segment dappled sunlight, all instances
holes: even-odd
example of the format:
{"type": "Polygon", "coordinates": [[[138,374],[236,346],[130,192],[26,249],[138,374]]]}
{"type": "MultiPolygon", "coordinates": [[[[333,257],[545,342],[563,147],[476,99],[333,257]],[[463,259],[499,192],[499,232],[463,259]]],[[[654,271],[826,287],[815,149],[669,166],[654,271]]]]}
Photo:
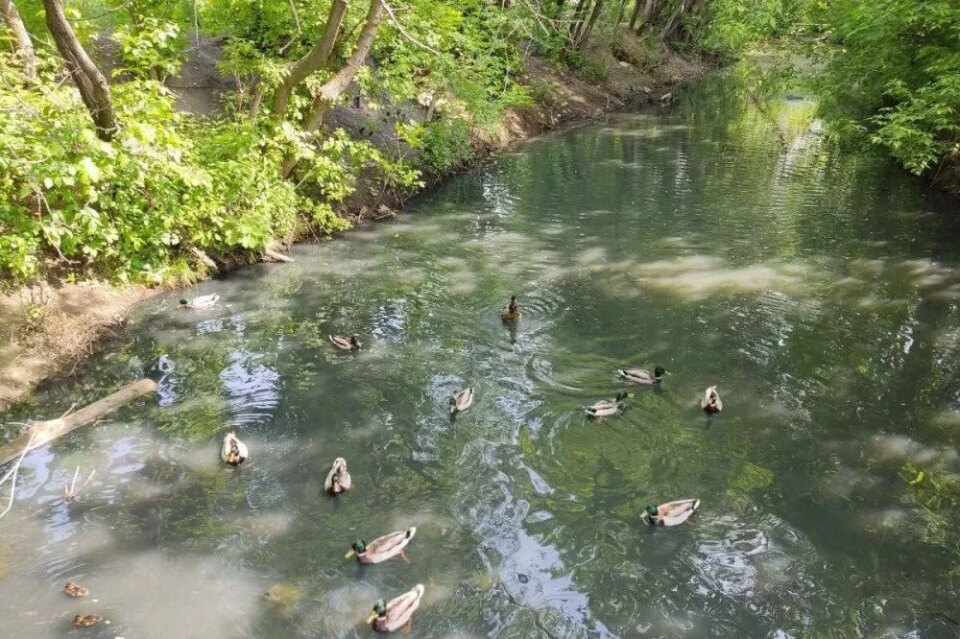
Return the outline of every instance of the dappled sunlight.
{"type": "Polygon", "coordinates": [[[774,289],[794,290],[809,284],[815,273],[808,265],[797,263],[767,263],[741,267],[732,267],[719,257],[700,255],[636,264],[630,275],[636,284],[654,288],[661,292],[684,298],[691,301],[701,300],[713,295],[748,292],[762,292],[774,289]]]}

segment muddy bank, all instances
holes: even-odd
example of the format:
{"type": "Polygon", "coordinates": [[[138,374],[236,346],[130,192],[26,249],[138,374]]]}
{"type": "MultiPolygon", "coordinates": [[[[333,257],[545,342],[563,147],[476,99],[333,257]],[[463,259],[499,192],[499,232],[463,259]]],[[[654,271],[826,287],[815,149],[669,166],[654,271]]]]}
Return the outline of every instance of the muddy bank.
{"type": "MultiPolygon", "coordinates": [[[[45,283],[0,296],[0,413],[48,378],[70,374],[76,363],[93,352],[101,338],[122,323],[134,305],[158,294],[163,290],[137,286],[118,288],[99,281],[77,284],[45,283]]],[[[592,51],[592,57],[603,67],[602,79],[590,83],[545,61],[531,57],[527,61],[522,80],[529,88],[536,104],[522,110],[508,113],[496,131],[475,134],[476,161],[537,135],[574,123],[656,102],[668,102],[670,91],[700,76],[707,67],[702,62],[690,61],[665,48],[652,57],[635,39],[627,37],[611,51],[592,51]]],[[[370,202],[354,198],[340,213],[355,219],[389,215],[403,204],[401,200],[370,202]]],[[[386,116],[343,105],[334,115],[334,123],[350,131],[356,123],[386,116]]],[[[207,83],[209,92],[222,92],[222,82],[193,82],[191,104],[202,104],[205,111],[215,102],[213,96],[196,96],[207,83]]],[[[232,264],[218,264],[219,271],[229,270],[245,263],[240,259],[232,264]]],[[[445,176],[426,175],[427,185],[434,184],[445,176]]]]}

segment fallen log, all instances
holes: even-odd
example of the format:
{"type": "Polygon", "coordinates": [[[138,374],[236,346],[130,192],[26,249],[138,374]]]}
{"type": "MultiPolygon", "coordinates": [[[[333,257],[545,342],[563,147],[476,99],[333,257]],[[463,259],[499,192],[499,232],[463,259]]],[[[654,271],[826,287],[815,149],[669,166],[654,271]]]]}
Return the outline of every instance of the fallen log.
{"type": "Polygon", "coordinates": [[[53,420],[30,422],[26,431],[19,438],[0,448],[0,467],[20,457],[30,450],[40,447],[67,433],[92,422],[124,405],[138,397],[155,391],[157,387],[156,381],[149,379],[142,379],[128,385],[112,394],[85,407],[53,420]]]}

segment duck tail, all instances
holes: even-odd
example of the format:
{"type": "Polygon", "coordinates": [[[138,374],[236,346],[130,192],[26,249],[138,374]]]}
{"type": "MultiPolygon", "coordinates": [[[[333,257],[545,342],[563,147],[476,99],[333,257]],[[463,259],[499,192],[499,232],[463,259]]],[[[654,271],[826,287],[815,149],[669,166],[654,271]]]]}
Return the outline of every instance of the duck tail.
{"type": "Polygon", "coordinates": [[[416,527],[410,527],[406,532],[406,539],[412,539],[416,533],[417,530],[416,527]]]}

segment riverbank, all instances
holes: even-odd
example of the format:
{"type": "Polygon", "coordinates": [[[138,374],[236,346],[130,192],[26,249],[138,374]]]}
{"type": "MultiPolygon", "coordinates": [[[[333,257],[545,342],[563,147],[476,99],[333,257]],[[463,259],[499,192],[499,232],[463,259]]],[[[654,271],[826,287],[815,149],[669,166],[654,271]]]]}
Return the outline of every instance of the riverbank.
{"type": "MultiPolygon", "coordinates": [[[[608,113],[635,109],[654,102],[669,102],[673,90],[701,76],[709,66],[705,63],[685,58],[665,46],[652,55],[638,39],[627,35],[614,49],[600,48],[589,53],[594,64],[594,81],[588,81],[537,57],[527,58],[522,78],[535,100],[532,106],[508,112],[494,132],[471,131],[475,163],[530,138],[581,121],[602,117],[608,113]]],[[[77,362],[93,352],[104,336],[123,323],[133,307],[166,289],[140,286],[117,287],[99,280],[79,283],[40,283],[0,296],[0,340],[0,411],[4,411],[45,380],[69,374],[77,362]]],[[[392,200],[386,209],[374,210],[371,201],[356,197],[338,211],[355,222],[377,215],[392,216],[404,201],[392,200]]],[[[239,260],[218,263],[196,276],[199,280],[238,268],[247,262],[239,260]]],[[[369,118],[351,118],[350,108],[338,108],[339,119],[345,126],[353,120],[370,124],[369,118]]],[[[428,187],[446,178],[448,174],[424,175],[428,187]]]]}

